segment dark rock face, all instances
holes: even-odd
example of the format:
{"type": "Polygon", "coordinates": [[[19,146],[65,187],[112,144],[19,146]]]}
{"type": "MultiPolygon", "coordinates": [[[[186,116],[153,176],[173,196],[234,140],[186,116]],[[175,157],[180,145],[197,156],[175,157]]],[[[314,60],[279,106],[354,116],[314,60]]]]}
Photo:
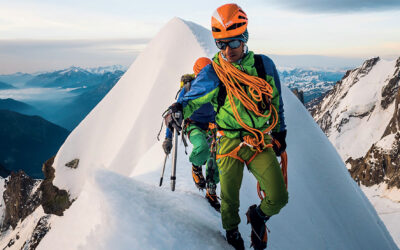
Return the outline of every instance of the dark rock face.
{"type": "Polygon", "coordinates": [[[332,119],[331,115],[329,111],[327,111],[323,116],[319,122],[318,120],[318,123],[321,128],[325,134],[327,134],[332,125],[332,119]]]}
{"type": "Polygon", "coordinates": [[[296,88],[294,89],[292,89],[292,91],[300,101],[304,106],[304,92],[300,90],[300,91],[296,88]]]}
{"type": "Polygon", "coordinates": [[[395,136],[395,144],[390,151],[385,151],[375,145],[372,146],[365,156],[357,159],[350,158],[345,162],[351,164],[351,168],[349,171],[351,175],[356,181],[360,181],[364,186],[370,186],[384,182],[388,184],[388,188],[396,187],[400,189],[400,132],[397,132],[395,136]]]}
{"type": "MultiPolygon", "coordinates": [[[[3,195],[5,203],[5,217],[0,232],[6,231],[10,226],[15,230],[20,230],[16,227],[19,222],[23,220],[32,213],[41,205],[44,211],[47,215],[41,217],[38,222],[31,235],[21,240],[18,231],[16,236],[10,239],[6,247],[15,248],[16,243],[22,241],[24,244],[22,249],[35,249],[46,234],[50,229],[49,219],[53,214],[62,216],[64,211],[73,203],[69,199],[67,191],[59,189],[52,184],[55,176],[54,173],[55,171],[52,165],[54,161],[54,156],[43,164],[43,171],[45,176],[45,180],[35,180],[31,178],[22,171],[15,173],[11,173],[11,175],[5,184],[6,188],[3,195]]],[[[66,165],[74,169],[78,167],[79,159],[74,159],[66,165]]]]}
{"type": "Polygon", "coordinates": [[[356,76],[356,81],[354,83],[358,82],[359,79],[364,76],[368,74],[380,59],[379,57],[375,57],[377,58],[372,58],[364,62],[358,73],[357,78],[356,76]]]}
{"type": "Polygon", "coordinates": [[[50,229],[51,228],[48,220],[52,216],[50,215],[46,215],[42,217],[41,217],[36,226],[32,234],[30,239],[26,241],[22,248],[23,249],[27,249],[31,250],[36,249],[40,242],[50,229]]]}
{"type": "Polygon", "coordinates": [[[37,191],[32,194],[33,189],[41,182],[39,180],[35,180],[26,175],[22,170],[17,173],[12,172],[11,175],[5,184],[6,188],[3,194],[3,196],[5,203],[5,215],[1,231],[7,230],[10,226],[14,229],[20,220],[24,219],[29,215],[40,205],[41,195],[39,191],[37,191]]]}
{"type": "Polygon", "coordinates": [[[390,121],[383,135],[383,137],[384,137],[390,134],[395,133],[398,131],[400,131],[400,88],[397,92],[396,96],[395,107],[393,116],[390,121]]]}
{"type": "MultiPolygon", "coordinates": [[[[395,100],[396,96],[394,93],[395,93],[398,91],[400,84],[400,66],[398,66],[393,76],[389,81],[387,85],[383,88],[382,93],[382,97],[381,106],[385,109],[395,100]]],[[[398,60],[398,65],[400,62],[400,57],[398,60]]]]}
{"type": "Polygon", "coordinates": [[[62,217],[64,211],[69,208],[72,203],[69,199],[69,195],[67,191],[61,190],[57,187],[53,185],[53,181],[55,176],[54,174],[55,170],[52,166],[55,156],[46,161],[43,165],[43,171],[45,178],[41,184],[40,189],[42,193],[42,206],[45,213],[50,214],[54,214],[62,217]]]}

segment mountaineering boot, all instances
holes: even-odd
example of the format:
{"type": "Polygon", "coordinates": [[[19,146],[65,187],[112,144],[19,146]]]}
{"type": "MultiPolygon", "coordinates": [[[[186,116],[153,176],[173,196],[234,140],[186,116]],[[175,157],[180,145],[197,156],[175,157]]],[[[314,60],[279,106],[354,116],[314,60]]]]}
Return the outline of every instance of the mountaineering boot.
{"type": "Polygon", "coordinates": [[[234,229],[226,231],[226,234],[227,242],[231,245],[237,250],[244,250],[244,242],[239,231],[238,232],[238,228],[234,229]]]}
{"type": "Polygon", "coordinates": [[[247,212],[246,211],[247,219],[247,223],[250,223],[252,228],[251,235],[251,240],[252,244],[251,246],[256,250],[265,249],[267,246],[267,228],[265,223],[270,217],[265,215],[261,210],[259,206],[258,208],[255,204],[251,206],[250,206],[247,212]]]}
{"type": "Polygon", "coordinates": [[[218,195],[217,197],[215,188],[207,188],[206,194],[206,198],[211,206],[217,211],[220,212],[220,204],[218,200],[218,195]]]}
{"type": "Polygon", "coordinates": [[[204,177],[202,173],[202,168],[203,167],[199,166],[192,165],[192,176],[195,183],[196,187],[200,189],[204,189],[206,185],[206,183],[204,177]]]}

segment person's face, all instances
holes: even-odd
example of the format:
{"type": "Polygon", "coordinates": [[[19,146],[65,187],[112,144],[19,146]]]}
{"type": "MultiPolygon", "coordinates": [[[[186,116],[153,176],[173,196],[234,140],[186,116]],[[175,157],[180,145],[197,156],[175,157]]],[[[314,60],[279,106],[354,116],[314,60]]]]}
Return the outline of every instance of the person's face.
{"type": "Polygon", "coordinates": [[[238,40],[234,40],[226,41],[222,40],[217,42],[217,46],[221,51],[222,53],[229,63],[231,63],[235,62],[239,60],[243,57],[244,53],[243,51],[244,43],[238,40]],[[237,47],[235,46],[240,45],[237,47]]]}

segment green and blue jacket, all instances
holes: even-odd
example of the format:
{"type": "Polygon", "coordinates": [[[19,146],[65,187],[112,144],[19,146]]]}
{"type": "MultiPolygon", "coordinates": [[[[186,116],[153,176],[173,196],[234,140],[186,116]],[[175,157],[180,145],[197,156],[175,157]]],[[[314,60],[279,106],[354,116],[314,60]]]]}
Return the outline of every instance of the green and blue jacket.
{"type": "MultiPolygon", "coordinates": [[[[244,131],[240,124],[236,121],[228,98],[226,98],[224,104],[218,109],[218,103],[217,99],[219,90],[222,83],[216,74],[211,64],[203,68],[192,83],[190,90],[181,98],[180,102],[183,106],[184,119],[189,117],[204,104],[209,103],[213,105],[215,111],[219,110],[215,117],[215,121],[220,129],[224,130],[225,135],[229,138],[239,138],[250,133],[244,131]]],[[[275,65],[269,57],[262,55],[262,60],[266,74],[265,76],[259,76],[264,78],[270,84],[273,89],[271,104],[275,107],[278,113],[278,122],[272,131],[277,132],[283,131],[286,127],[284,117],[284,112],[283,103],[281,95],[281,85],[275,65]]],[[[234,96],[234,101],[241,118],[247,125],[262,131],[269,127],[272,120],[272,116],[264,117],[258,116],[253,112],[245,108],[243,104],[234,96]]],[[[250,75],[257,76],[257,71],[255,67],[254,53],[250,51],[237,63],[232,63],[237,69],[241,70],[250,75]]],[[[218,53],[213,58],[215,63],[219,64],[218,53]]],[[[268,110],[263,114],[267,115],[270,111],[268,110]]],[[[246,91],[250,97],[248,89],[246,91]]]]}

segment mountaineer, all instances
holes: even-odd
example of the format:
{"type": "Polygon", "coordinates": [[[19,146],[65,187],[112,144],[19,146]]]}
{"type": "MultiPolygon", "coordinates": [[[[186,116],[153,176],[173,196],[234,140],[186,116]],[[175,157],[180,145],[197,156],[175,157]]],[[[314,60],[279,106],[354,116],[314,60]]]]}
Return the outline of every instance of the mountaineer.
{"type": "MultiPolygon", "coordinates": [[[[216,168],[215,159],[211,157],[210,147],[215,131],[215,112],[212,105],[210,103],[206,103],[193,113],[189,118],[185,119],[183,129],[184,134],[188,137],[193,146],[189,159],[192,164],[192,176],[197,188],[202,189],[206,188],[206,198],[212,207],[219,211],[220,209],[220,204],[216,192],[216,188],[219,181],[218,172],[216,168]],[[202,171],[202,165],[206,164],[206,180],[204,177],[202,171]]],[[[193,67],[194,74],[184,74],[181,78],[180,94],[179,92],[178,102],[181,101],[185,93],[189,91],[191,87],[191,83],[199,72],[206,66],[211,63],[211,59],[204,57],[200,57],[196,61],[193,67]]],[[[163,148],[166,154],[169,154],[172,148],[172,134],[171,129],[167,128],[166,133],[166,137],[162,145],[163,148]]]]}
{"type": "Polygon", "coordinates": [[[216,9],[211,19],[212,34],[215,40],[216,45],[220,51],[214,56],[212,65],[206,66],[192,82],[190,91],[186,92],[182,99],[170,107],[171,111],[175,113],[182,112],[184,118],[189,117],[204,104],[211,103],[216,111],[215,121],[218,130],[217,141],[217,160],[221,189],[221,219],[228,243],[238,249],[244,249],[244,243],[238,228],[240,222],[239,209],[240,204],[239,195],[245,165],[258,181],[261,189],[266,195],[259,205],[253,205],[249,207],[246,214],[248,221],[251,225],[251,238],[253,249],[265,249],[267,245],[267,230],[266,223],[271,216],[278,214],[288,201],[288,193],[277,157],[286,150],[286,130],[280,80],[275,66],[272,60],[264,55],[255,55],[246,45],[249,35],[247,28],[248,20],[246,13],[236,4],[225,4],[216,9]]]}

